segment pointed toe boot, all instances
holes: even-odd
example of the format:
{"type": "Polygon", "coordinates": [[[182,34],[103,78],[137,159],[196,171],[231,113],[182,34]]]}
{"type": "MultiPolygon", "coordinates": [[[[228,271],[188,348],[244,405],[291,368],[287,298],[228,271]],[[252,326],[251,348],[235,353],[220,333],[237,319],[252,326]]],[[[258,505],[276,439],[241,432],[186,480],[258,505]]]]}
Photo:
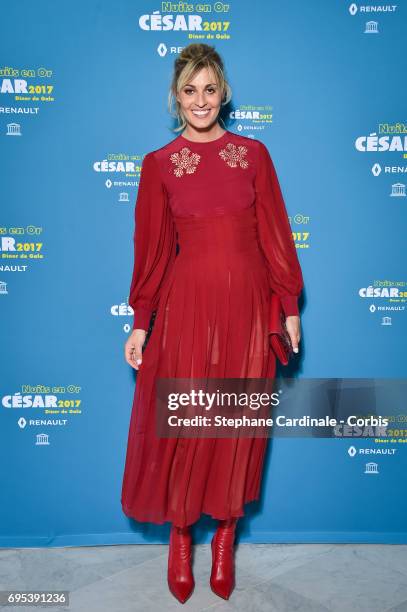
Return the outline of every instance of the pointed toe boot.
{"type": "Polygon", "coordinates": [[[211,542],[212,556],[212,568],[210,580],[210,584],[211,588],[216,594],[224,599],[229,599],[231,593],[235,585],[234,550],[234,545],[236,520],[222,521],[214,535],[211,542]]]}
{"type": "Polygon", "coordinates": [[[188,528],[178,528],[172,524],[170,535],[168,562],[168,585],[171,592],[181,603],[185,603],[192,593],[195,584],[192,572],[191,562],[192,558],[191,551],[191,535],[188,528]]]}

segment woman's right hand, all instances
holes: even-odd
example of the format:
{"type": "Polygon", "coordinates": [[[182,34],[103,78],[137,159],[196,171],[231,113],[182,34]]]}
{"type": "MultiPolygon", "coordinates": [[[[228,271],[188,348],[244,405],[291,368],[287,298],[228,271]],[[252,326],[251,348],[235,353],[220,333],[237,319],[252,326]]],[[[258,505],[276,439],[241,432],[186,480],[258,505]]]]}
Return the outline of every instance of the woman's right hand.
{"type": "Polygon", "coordinates": [[[128,364],[135,369],[139,371],[139,367],[142,363],[142,348],[144,344],[147,334],[146,330],[140,329],[134,329],[132,333],[127,340],[125,346],[125,358],[128,364]]]}

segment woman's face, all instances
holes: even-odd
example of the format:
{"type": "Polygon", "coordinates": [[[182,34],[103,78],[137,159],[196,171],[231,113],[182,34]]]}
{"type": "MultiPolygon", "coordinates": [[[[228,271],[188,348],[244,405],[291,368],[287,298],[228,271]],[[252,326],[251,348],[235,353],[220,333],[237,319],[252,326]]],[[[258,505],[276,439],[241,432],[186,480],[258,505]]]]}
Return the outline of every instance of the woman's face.
{"type": "Polygon", "coordinates": [[[203,67],[193,78],[190,82],[185,85],[180,91],[177,97],[187,123],[197,130],[210,128],[216,121],[221,108],[222,94],[219,87],[216,82],[213,72],[203,67]]]}

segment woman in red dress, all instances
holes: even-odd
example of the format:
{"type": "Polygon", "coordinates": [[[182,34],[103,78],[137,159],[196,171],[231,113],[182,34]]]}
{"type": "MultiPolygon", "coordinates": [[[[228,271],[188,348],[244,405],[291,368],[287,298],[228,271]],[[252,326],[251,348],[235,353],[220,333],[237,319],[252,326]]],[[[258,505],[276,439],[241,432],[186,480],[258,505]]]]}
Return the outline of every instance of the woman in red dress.
{"type": "Polygon", "coordinates": [[[280,296],[292,345],[297,353],[300,336],[298,301],[303,285],[303,279],[285,206],[273,163],[263,142],[224,130],[217,120],[221,107],[229,101],[232,92],[225,79],[222,60],[212,46],[193,44],[185,48],[176,60],[171,92],[175,99],[181,133],[166,145],[144,156],[135,211],[134,264],[129,300],[134,312],[133,331],[125,346],[126,361],[138,371],[130,423],[121,501],[124,514],[139,521],[157,523],[171,522],[167,578],[170,590],[179,601],[185,602],[195,586],[191,565],[191,526],[205,513],[220,521],[212,542],[212,568],[210,584],[214,592],[227,600],[234,586],[234,539],[236,522],[244,513],[244,504],[258,499],[267,438],[244,437],[230,438],[163,438],[156,435],[155,412],[155,380],[159,378],[274,378],[276,362],[268,337],[268,310],[272,291],[280,296]],[[156,312],[152,334],[144,348],[151,317],[156,312]]]}

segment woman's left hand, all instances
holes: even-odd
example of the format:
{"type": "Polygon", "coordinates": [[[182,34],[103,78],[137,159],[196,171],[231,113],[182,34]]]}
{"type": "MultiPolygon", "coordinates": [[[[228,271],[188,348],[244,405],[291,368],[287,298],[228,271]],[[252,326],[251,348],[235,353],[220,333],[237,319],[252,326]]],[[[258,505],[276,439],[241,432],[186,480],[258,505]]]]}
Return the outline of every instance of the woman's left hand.
{"type": "Polygon", "coordinates": [[[298,345],[300,341],[301,337],[300,322],[300,317],[296,315],[291,315],[286,317],[286,323],[287,331],[290,337],[294,353],[299,353],[299,349],[298,345]]]}

